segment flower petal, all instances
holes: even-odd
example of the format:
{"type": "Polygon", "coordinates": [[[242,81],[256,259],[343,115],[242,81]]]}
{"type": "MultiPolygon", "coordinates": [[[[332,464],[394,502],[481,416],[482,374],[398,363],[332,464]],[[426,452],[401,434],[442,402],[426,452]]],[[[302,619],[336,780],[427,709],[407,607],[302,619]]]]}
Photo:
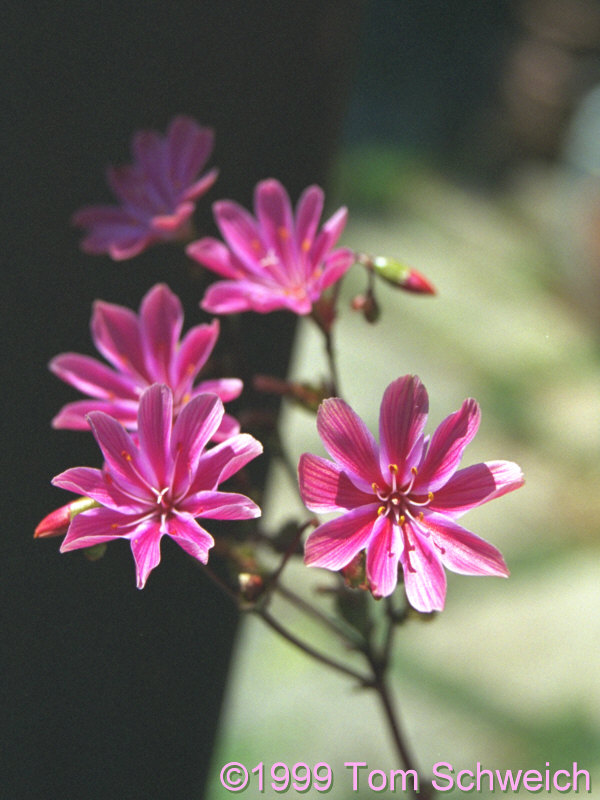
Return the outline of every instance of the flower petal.
{"type": "Polygon", "coordinates": [[[232,254],[228,248],[220,241],[211,237],[206,237],[193,242],[186,247],[186,253],[188,256],[209,269],[224,277],[235,279],[243,278],[246,273],[240,269],[239,262],[232,254]]]}
{"type": "Polygon", "coordinates": [[[424,492],[431,491],[435,492],[446,483],[456,470],[462,457],[464,450],[475,435],[479,427],[480,419],[480,410],[476,401],[472,399],[466,399],[460,409],[447,417],[438,427],[433,435],[426,453],[415,480],[413,491],[418,494],[424,492]]]}
{"type": "Polygon", "coordinates": [[[194,478],[205,447],[219,427],[224,413],[223,404],[216,395],[205,394],[191,400],[182,410],[176,420],[170,440],[170,450],[174,465],[172,480],[173,491],[176,497],[180,497],[187,492],[194,478]]]}
{"type": "Polygon", "coordinates": [[[521,487],[524,483],[524,478],[521,469],[516,463],[508,461],[491,461],[473,465],[457,471],[441,489],[437,491],[429,506],[432,511],[439,511],[454,518],[458,517],[473,508],[521,487]]]}
{"type": "Polygon", "coordinates": [[[389,596],[397,586],[400,555],[402,551],[402,546],[399,528],[391,522],[388,515],[379,515],[373,527],[373,532],[367,548],[366,571],[373,596],[378,598],[389,596]]]}
{"type": "Polygon", "coordinates": [[[373,494],[368,494],[359,490],[350,480],[340,466],[326,459],[306,453],[301,456],[298,467],[300,492],[304,504],[311,510],[318,513],[326,513],[343,509],[347,510],[360,506],[373,503],[373,494]]]}
{"type": "Polygon", "coordinates": [[[260,226],[269,247],[286,267],[286,274],[291,283],[303,281],[305,277],[299,267],[298,254],[296,250],[296,238],[293,215],[289,196],[280,182],[274,179],[268,179],[259,183],[256,187],[254,198],[255,210],[260,226]]]}
{"type": "Polygon", "coordinates": [[[179,512],[174,512],[169,518],[167,523],[168,527],[168,534],[183,550],[203,564],[207,563],[210,549],[214,544],[214,539],[205,529],[200,526],[190,514],[179,512]]]}
{"type": "Polygon", "coordinates": [[[69,491],[91,498],[102,505],[122,514],[143,513],[147,507],[147,503],[139,501],[120,491],[114,483],[108,480],[105,473],[98,469],[85,467],[76,467],[67,470],[57,476],[52,480],[52,484],[69,491]]]}
{"type": "Polygon", "coordinates": [[[326,289],[341,278],[354,263],[356,259],[354,252],[346,248],[334,251],[326,260],[325,266],[317,280],[317,287],[319,295],[326,289]]]}
{"type": "Polygon", "coordinates": [[[418,525],[426,529],[430,534],[431,539],[439,549],[441,562],[449,569],[459,574],[472,575],[493,575],[506,577],[510,574],[500,552],[494,546],[462,527],[452,520],[438,513],[427,513],[418,525]]]}
{"type": "Polygon", "coordinates": [[[296,239],[298,246],[300,252],[308,253],[312,246],[313,242],[320,220],[324,203],[324,195],[323,190],[318,186],[314,185],[305,189],[299,199],[296,210],[296,239]]]}
{"type": "Polygon", "coordinates": [[[209,159],[214,147],[214,132],[211,128],[199,126],[192,118],[183,115],[179,115],[173,119],[169,125],[166,137],[167,143],[167,154],[171,179],[174,187],[190,185],[209,159]]]}
{"type": "Polygon", "coordinates": [[[181,343],[170,368],[172,376],[172,386],[176,388],[176,393],[179,397],[185,391],[189,391],[198,374],[209,358],[219,336],[219,322],[215,319],[209,324],[196,326],[188,331],[181,343]]]}
{"type": "Polygon", "coordinates": [[[333,248],[341,235],[346,224],[348,212],[346,207],[340,207],[326,222],[322,227],[320,232],[316,238],[310,253],[310,260],[315,267],[322,262],[327,256],[328,252],[333,248]]]}
{"type": "Polygon", "coordinates": [[[412,549],[408,551],[404,550],[401,557],[403,567],[405,588],[408,601],[416,610],[426,613],[433,611],[440,611],[444,608],[446,592],[446,577],[438,554],[435,547],[429,538],[420,534],[414,526],[408,525],[412,549]]]}
{"type": "Polygon", "coordinates": [[[131,549],[136,565],[136,583],[138,589],[143,589],[151,571],[160,563],[161,558],[160,547],[161,533],[157,521],[153,520],[149,520],[139,526],[135,536],[132,537],[130,543],[131,549]]]}
{"type": "Polygon", "coordinates": [[[111,509],[100,507],[95,507],[76,515],[71,522],[69,528],[60,548],[60,552],[67,552],[77,549],[90,547],[105,542],[133,535],[139,523],[138,517],[119,513],[111,509]]]}
{"type": "Polygon", "coordinates": [[[147,372],[151,377],[153,382],[163,382],[168,383],[170,378],[170,366],[175,357],[176,350],[183,323],[183,309],[179,298],[164,284],[157,284],[146,294],[141,303],[140,310],[140,328],[142,345],[147,372]]]}
{"type": "Polygon", "coordinates": [[[140,400],[138,412],[138,434],[141,452],[145,455],[156,479],[153,483],[154,488],[163,489],[170,485],[172,461],[170,450],[172,421],[173,417],[173,400],[171,388],[163,384],[152,384],[143,394],[140,400]]]}
{"type": "Polygon", "coordinates": [[[88,414],[93,411],[101,411],[115,418],[125,427],[130,430],[134,430],[137,426],[137,415],[138,401],[115,401],[96,399],[74,401],[65,405],[52,420],[52,427],[56,429],[89,430],[88,414]]]}
{"type": "Polygon", "coordinates": [[[109,367],[94,358],[76,353],[63,353],[52,359],[49,364],[49,369],[62,380],[90,396],[98,398],[122,398],[137,399],[136,383],[130,376],[117,373],[109,367]]]}
{"type": "Polygon", "coordinates": [[[393,464],[399,468],[398,479],[400,485],[404,484],[410,477],[411,468],[416,465],[409,463],[407,457],[423,431],[427,419],[428,407],[428,397],[425,388],[417,376],[406,375],[392,382],[386,389],[381,402],[379,424],[381,453],[380,460],[382,472],[386,472],[389,466],[393,464]]]}
{"type": "Polygon", "coordinates": [[[105,358],[119,370],[125,372],[145,385],[151,381],[145,367],[138,318],[136,314],[131,309],[102,301],[94,301],[91,325],[92,337],[97,348],[105,358]]]}
{"type": "Polygon", "coordinates": [[[202,309],[210,313],[224,314],[235,313],[252,310],[262,314],[287,307],[283,294],[279,291],[249,280],[240,280],[238,281],[219,281],[209,286],[200,305],[202,309]]]}
{"type": "Polygon", "coordinates": [[[140,452],[131,438],[118,421],[101,411],[96,411],[89,414],[88,418],[92,432],[102,451],[108,472],[120,489],[131,496],[154,504],[156,499],[149,488],[157,481],[154,473],[147,461],[140,452]]]}
{"type": "Polygon", "coordinates": [[[212,438],[214,442],[222,442],[240,433],[240,424],[234,417],[227,413],[224,413],[221,423],[212,438]]]}
{"type": "Polygon", "coordinates": [[[344,469],[360,479],[358,486],[366,492],[370,492],[373,482],[383,483],[379,467],[378,448],[374,438],[364,423],[345,401],[339,398],[328,398],[321,403],[317,416],[317,429],[326,449],[333,459],[341,465],[344,469]]]}
{"type": "Polygon", "coordinates": [[[261,516],[261,510],[257,504],[243,494],[215,491],[203,491],[186,498],[178,505],[181,509],[189,513],[194,517],[204,517],[214,519],[239,520],[256,518],[261,516]]]}
{"type": "Polygon", "coordinates": [[[263,452],[262,444],[249,434],[242,433],[232,437],[204,452],[198,463],[190,494],[202,491],[210,491],[215,489],[218,485],[226,480],[263,452]]]}
{"type": "Polygon", "coordinates": [[[221,200],[213,204],[213,211],[215,220],[223,237],[234,254],[240,261],[246,270],[252,274],[260,274],[263,272],[259,260],[265,257],[267,253],[259,227],[252,215],[237,203],[227,200],[221,200]]]}
{"type": "Polygon", "coordinates": [[[304,561],[307,566],[316,566],[333,570],[338,570],[347,565],[360,551],[366,547],[372,534],[374,524],[377,517],[377,511],[378,503],[359,507],[321,525],[310,534],[306,542],[304,561]]]}

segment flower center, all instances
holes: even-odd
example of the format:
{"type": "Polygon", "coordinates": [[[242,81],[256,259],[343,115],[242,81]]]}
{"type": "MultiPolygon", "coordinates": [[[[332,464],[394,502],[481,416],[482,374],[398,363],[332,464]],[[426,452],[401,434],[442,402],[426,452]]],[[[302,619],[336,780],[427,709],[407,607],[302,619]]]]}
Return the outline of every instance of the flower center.
{"type": "MultiPolygon", "coordinates": [[[[401,528],[408,569],[413,572],[415,571],[410,562],[410,554],[415,548],[410,539],[410,527],[406,524],[408,519],[415,521],[423,519],[423,510],[434,498],[433,492],[429,492],[425,495],[417,495],[412,492],[417,474],[416,466],[411,469],[411,477],[404,486],[398,486],[398,467],[395,463],[388,466],[390,477],[390,483],[382,488],[375,483],[371,485],[381,503],[378,509],[378,515],[388,516],[392,523],[401,528]]],[[[389,556],[394,555],[390,549],[389,556]]]]}

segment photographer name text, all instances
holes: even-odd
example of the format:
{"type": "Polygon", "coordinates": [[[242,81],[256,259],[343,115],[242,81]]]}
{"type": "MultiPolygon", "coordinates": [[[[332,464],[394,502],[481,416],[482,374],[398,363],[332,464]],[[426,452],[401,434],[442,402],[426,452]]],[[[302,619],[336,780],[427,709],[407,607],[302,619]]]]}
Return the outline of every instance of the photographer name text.
{"type": "MultiPolygon", "coordinates": [[[[241,792],[250,787],[259,792],[269,789],[281,793],[291,791],[304,793],[312,789],[326,794],[333,786],[335,777],[336,784],[343,781],[349,791],[356,792],[367,790],[378,793],[384,792],[395,793],[419,792],[422,780],[414,769],[392,769],[387,771],[371,767],[367,762],[355,761],[344,762],[343,769],[338,769],[334,777],[334,769],[326,761],[311,765],[300,761],[290,766],[284,762],[276,762],[270,765],[261,762],[249,768],[240,762],[231,761],[223,766],[220,773],[220,783],[229,793],[241,792]]],[[[591,775],[574,761],[568,768],[553,769],[549,761],[545,763],[545,769],[488,769],[479,762],[471,769],[456,769],[450,762],[439,761],[432,766],[430,776],[427,780],[435,791],[441,793],[455,790],[466,793],[499,791],[505,793],[529,792],[538,794],[542,792],[548,793],[591,792],[591,775]]]]}

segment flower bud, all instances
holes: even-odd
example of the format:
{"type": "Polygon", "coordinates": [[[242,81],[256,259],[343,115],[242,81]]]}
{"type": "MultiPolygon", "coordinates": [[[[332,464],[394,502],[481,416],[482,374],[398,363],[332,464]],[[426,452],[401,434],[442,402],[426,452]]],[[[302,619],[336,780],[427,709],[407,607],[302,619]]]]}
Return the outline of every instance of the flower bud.
{"type": "Polygon", "coordinates": [[[366,321],[371,324],[377,322],[380,317],[381,311],[373,292],[367,291],[367,295],[358,295],[354,297],[351,303],[352,310],[361,311],[366,321]]]}
{"type": "Polygon", "coordinates": [[[415,269],[396,260],[384,257],[376,257],[371,262],[374,273],[379,277],[396,287],[408,291],[420,294],[435,294],[435,289],[429,280],[415,269]]]}
{"type": "Polygon", "coordinates": [[[63,535],[66,533],[70,523],[77,514],[100,505],[89,497],[81,497],[49,513],[37,526],[34,532],[34,538],[46,538],[63,535]]]}

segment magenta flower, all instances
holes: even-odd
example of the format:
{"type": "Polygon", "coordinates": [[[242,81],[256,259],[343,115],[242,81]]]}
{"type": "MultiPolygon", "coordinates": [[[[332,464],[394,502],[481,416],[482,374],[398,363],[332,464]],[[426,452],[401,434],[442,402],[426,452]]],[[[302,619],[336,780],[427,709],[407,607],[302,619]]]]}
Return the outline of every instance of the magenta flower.
{"type": "Polygon", "coordinates": [[[215,168],[198,179],[198,174],[204,167],[212,152],[214,136],[212,129],[199,126],[193,119],[183,116],[172,119],[165,137],[152,130],[138,131],[132,139],[133,165],[108,168],[107,181],[120,202],[120,206],[96,205],[82,208],[73,215],[71,223],[88,230],[80,246],[85,252],[93,255],[107,253],[115,260],[125,260],[137,255],[155,242],[185,238],[191,233],[190,219],[195,209],[195,201],[211,187],[219,173],[215,168]]]}
{"type": "MultiPolygon", "coordinates": [[[[166,383],[174,393],[174,408],[176,416],[186,403],[199,394],[214,393],[225,403],[239,396],[244,384],[239,379],[227,378],[201,381],[195,385],[198,375],[210,356],[219,335],[219,321],[194,327],[179,341],[183,323],[183,310],[179,298],[164,284],[157,284],[143,297],[138,316],[131,309],[101,301],[95,301],[91,324],[92,337],[97,348],[112,365],[114,369],[94,358],[74,353],[65,353],[57,356],[48,364],[51,371],[64,381],[93,398],[66,404],[52,422],[53,427],[80,430],[88,430],[86,415],[99,409],[114,417],[130,430],[135,430],[140,396],[147,387],[154,383],[166,383]]],[[[217,441],[239,432],[239,423],[226,413],[215,437],[217,441]]]]}
{"type": "Polygon", "coordinates": [[[325,399],[318,412],[317,429],[333,462],[308,453],[301,457],[299,468],[300,493],[307,507],[316,512],[343,511],[342,515],[317,527],[306,540],[305,564],[338,570],[349,564],[361,551],[366,550],[366,576],[375,597],[389,596],[397,586],[398,566],[402,565],[407,598],[413,607],[424,612],[443,609],[446,591],[444,567],[461,574],[508,576],[508,570],[499,551],[455,522],[468,510],[520,487],[524,481],[519,466],[511,462],[494,460],[457,470],[463,451],[478,430],[480,415],[478,404],[470,398],[438,427],[431,440],[423,435],[428,409],[427,391],[416,376],[405,376],[394,381],[385,391],[380,410],[380,446],[355,412],[340,398],[325,399]]]}
{"type": "Polygon", "coordinates": [[[347,208],[340,208],[317,232],[324,202],[324,192],[317,186],[311,186],[304,191],[297,205],[295,219],[287,192],[277,180],[269,179],[257,184],[254,201],[256,219],[233,201],[224,200],[213,204],[215,220],[228,246],[209,236],[189,245],[186,251],[192,258],[227,279],[210,285],[200,306],[211,313],[232,313],[250,310],[265,313],[277,309],[288,309],[302,315],[310,313],[313,304],[325,289],[341,278],[355,260],[354,253],[347,248],[332,250],[343,231],[347,216],[347,208]]]}
{"type": "Polygon", "coordinates": [[[128,539],[135,559],[138,588],[143,588],[151,571],[160,561],[160,539],[167,534],[189,554],[203,563],[207,562],[209,549],[215,544],[212,535],[197,522],[198,518],[236,520],[260,517],[260,508],[244,495],[219,491],[218,486],[263,451],[261,444],[248,434],[239,434],[205,452],[205,447],[219,426],[223,413],[223,404],[215,395],[201,395],[189,401],[173,425],[173,397],[170,387],[156,383],[147,389],[140,399],[137,425],[139,444],[134,441],[119,422],[103,412],[92,412],[89,416],[90,426],[106,460],[104,470],[77,466],[53,478],[52,484],[95,500],[100,506],[79,513],[72,519],[61,547],[61,552],[85,548],[115,539],[128,539]]]}

